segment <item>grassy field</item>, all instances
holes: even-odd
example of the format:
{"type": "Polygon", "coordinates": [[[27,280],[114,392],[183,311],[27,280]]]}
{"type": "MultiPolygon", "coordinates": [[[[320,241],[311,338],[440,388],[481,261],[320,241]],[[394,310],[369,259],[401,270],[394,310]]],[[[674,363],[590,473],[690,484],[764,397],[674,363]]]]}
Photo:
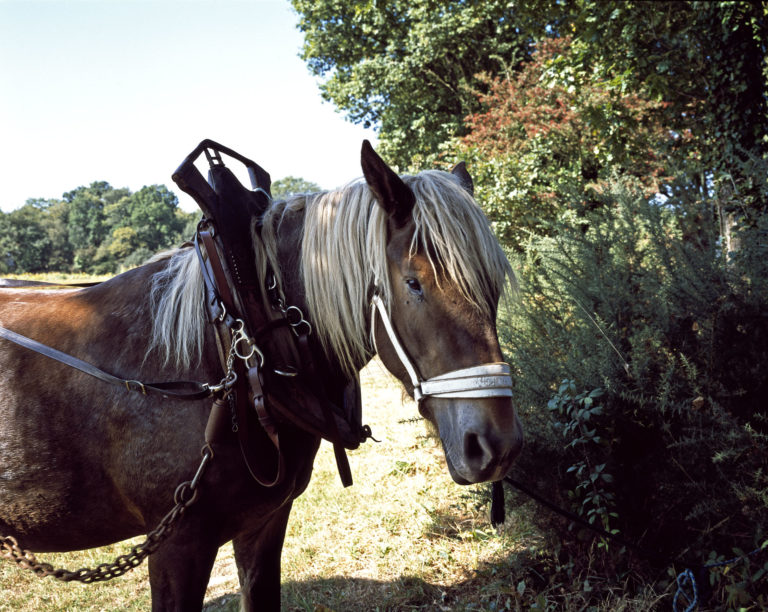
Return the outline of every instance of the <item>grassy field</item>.
{"type": "Polygon", "coordinates": [[[3,275],[3,278],[14,279],[18,279],[41,282],[51,283],[55,283],[59,282],[64,283],[93,282],[104,281],[114,275],[85,275],[78,273],[52,272],[50,273],[37,273],[9,274],[3,275]]]}
{"type": "MultiPolygon", "coordinates": [[[[399,387],[376,361],[363,372],[364,416],[380,443],[369,441],[349,456],[356,484],[347,490],[340,485],[330,444],[322,444],[309,489],[294,505],[283,554],[283,609],[292,611],[431,610],[442,611],[547,609],[648,610],[655,599],[627,600],[619,589],[596,607],[586,607],[583,597],[570,593],[565,585],[550,584],[537,570],[551,547],[526,519],[536,508],[528,503],[509,516],[502,529],[490,528],[484,488],[455,486],[448,474],[439,443],[428,435],[412,401],[404,401],[399,387]]],[[[0,610],[72,611],[149,610],[150,604],[146,564],[111,582],[96,585],[62,584],[50,578],[40,579],[5,562],[0,563],[0,610]]],[[[205,610],[211,612],[239,610],[238,580],[231,545],[221,548],[207,590],[205,610]]],[[[139,538],[110,547],[60,555],[41,555],[43,560],[72,569],[100,564],[128,551],[139,538]]]]}

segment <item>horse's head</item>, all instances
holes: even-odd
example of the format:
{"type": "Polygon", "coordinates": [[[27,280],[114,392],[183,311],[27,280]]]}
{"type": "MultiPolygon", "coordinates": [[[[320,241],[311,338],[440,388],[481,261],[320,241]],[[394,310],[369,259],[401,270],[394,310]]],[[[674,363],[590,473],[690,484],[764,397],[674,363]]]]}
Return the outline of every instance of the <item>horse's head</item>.
{"type": "Polygon", "coordinates": [[[378,352],[385,366],[402,381],[409,393],[419,401],[420,412],[437,427],[451,475],[457,483],[465,484],[503,479],[522,446],[522,430],[512,402],[508,365],[504,364],[496,330],[495,319],[502,286],[511,272],[500,248],[472,197],[472,180],[462,164],[451,175],[437,172],[427,184],[397,176],[365,141],[362,152],[362,166],[366,182],[387,215],[387,289],[384,296],[374,296],[373,329],[378,352]],[[448,233],[432,226],[451,224],[454,228],[448,233]]]}

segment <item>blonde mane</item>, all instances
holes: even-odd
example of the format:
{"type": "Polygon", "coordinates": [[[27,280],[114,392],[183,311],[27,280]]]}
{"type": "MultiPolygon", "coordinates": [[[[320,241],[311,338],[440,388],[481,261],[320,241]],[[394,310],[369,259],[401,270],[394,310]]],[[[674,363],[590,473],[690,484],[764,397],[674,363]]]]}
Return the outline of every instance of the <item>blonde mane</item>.
{"type": "MultiPolygon", "coordinates": [[[[338,190],[277,202],[266,211],[258,232],[253,228],[257,273],[263,287],[270,267],[282,287],[278,257],[282,226],[290,213],[304,213],[302,244],[294,246],[301,251],[300,269],[309,319],[327,354],[334,356],[348,374],[354,373],[364,365],[372,347],[368,326],[371,291],[376,287],[386,304],[390,303],[391,289],[386,256],[387,217],[362,179],[338,190]]],[[[481,209],[453,175],[438,171],[426,171],[414,176],[401,176],[417,197],[412,216],[416,227],[411,246],[413,254],[424,243],[435,273],[454,282],[465,297],[487,316],[492,316],[495,305],[509,283],[515,283],[512,270],[481,209]]],[[[164,351],[166,359],[188,367],[202,351],[204,313],[199,266],[194,250],[188,249],[173,255],[167,268],[155,276],[152,297],[156,312],[152,346],[164,351]]]]}

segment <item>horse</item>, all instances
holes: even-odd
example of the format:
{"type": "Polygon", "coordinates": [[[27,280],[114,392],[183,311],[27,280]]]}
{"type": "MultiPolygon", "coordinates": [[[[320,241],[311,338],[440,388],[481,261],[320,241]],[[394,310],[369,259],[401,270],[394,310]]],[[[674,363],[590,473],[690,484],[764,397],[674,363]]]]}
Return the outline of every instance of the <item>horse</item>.
{"type": "MultiPolygon", "coordinates": [[[[451,172],[433,170],[399,177],[365,141],[361,153],[363,177],[339,189],[272,202],[241,230],[251,234],[259,286],[280,287],[280,299],[302,311],[311,327],[311,355],[331,395],[376,354],[419,403],[419,411],[439,432],[449,472],[459,485],[500,480],[507,474],[522,445],[522,430],[514,408],[495,323],[499,301],[515,277],[472,192],[472,180],[462,163],[451,172]],[[503,390],[483,391],[488,379],[498,379],[500,367],[503,390]]],[[[0,337],[0,536],[16,538],[25,549],[44,552],[77,550],[101,546],[149,532],[169,513],[174,488],[197,470],[211,406],[209,398],[184,402],[113,385],[0,337]]],[[[150,379],[219,381],[223,376],[215,334],[205,315],[203,267],[193,247],[186,245],[94,286],[76,289],[0,289],[0,326],[133,382],[150,379]]],[[[276,414],[273,422],[280,435],[279,457],[265,432],[258,425],[250,442],[251,458],[271,470],[280,463],[280,477],[267,484],[256,483],[235,434],[228,430],[221,435],[194,496],[170,534],[148,558],[153,611],[200,609],[218,548],[232,540],[240,582],[242,610],[280,609],[280,556],[292,503],[307,487],[321,436],[276,414]]],[[[264,340],[264,355],[285,353],[284,337],[275,335],[264,340]]]]}

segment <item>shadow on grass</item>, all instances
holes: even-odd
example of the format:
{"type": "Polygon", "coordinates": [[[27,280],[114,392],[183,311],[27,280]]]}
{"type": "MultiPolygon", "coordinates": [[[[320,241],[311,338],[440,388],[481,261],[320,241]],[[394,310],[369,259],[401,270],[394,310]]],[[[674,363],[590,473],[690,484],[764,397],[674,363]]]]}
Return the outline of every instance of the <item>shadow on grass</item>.
{"type": "MultiPolygon", "coordinates": [[[[384,581],[362,578],[336,577],[284,582],[282,586],[282,609],[287,612],[388,612],[418,610],[447,612],[460,611],[502,610],[511,604],[513,610],[517,586],[525,572],[523,566],[533,561],[526,552],[517,552],[508,559],[478,568],[472,577],[449,585],[436,585],[415,576],[402,576],[390,581],[384,581]]],[[[239,608],[239,594],[227,594],[209,602],[204,609],[205,612],[237,612],[239,608]]]]}

